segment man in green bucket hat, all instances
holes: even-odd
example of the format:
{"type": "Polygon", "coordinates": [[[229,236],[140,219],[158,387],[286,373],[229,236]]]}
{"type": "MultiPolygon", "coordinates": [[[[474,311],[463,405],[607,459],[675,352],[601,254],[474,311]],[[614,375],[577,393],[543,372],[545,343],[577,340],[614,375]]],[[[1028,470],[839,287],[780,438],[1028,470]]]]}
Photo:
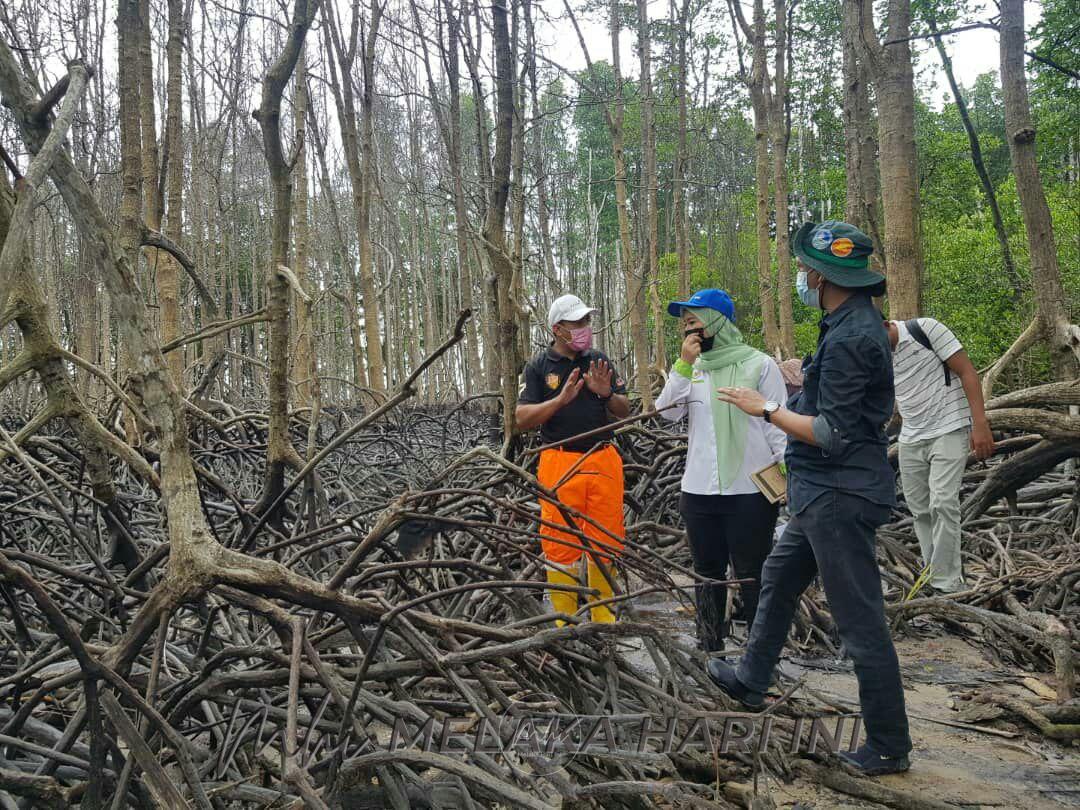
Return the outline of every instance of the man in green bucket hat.
{"type": "Polygon", "coordinates": [[[793,249],[800,263],[796,287],[803,304],[823,310],[816,353],[804,361],[803,390],[789,399],[787,408],[749,388],[719,388],[719,397],[755,417],[764,419],[788,434],[787,453],[789,523],[763,566],[759,604],[746,650],[736,667],[716,657],[708,663],[708,675],[726,693],[749,708],[761,708],[803,591],[818,574],[842,640],[855,665],[867,742],[855,752],[840,752],[842,759],[865,775],[878,775],[908,770],[911,745],[898,661],[886,621],[875,547],[875,529],[887,521],[895,501],[894,473],[887,459],[888,440],[883,429],[894,408],[893,368],[889,338],[871,296],[884,294],[885,278],[867,266],[873,243],[862,231],[847,222],[805,223],[793,237],[793,249]]]}

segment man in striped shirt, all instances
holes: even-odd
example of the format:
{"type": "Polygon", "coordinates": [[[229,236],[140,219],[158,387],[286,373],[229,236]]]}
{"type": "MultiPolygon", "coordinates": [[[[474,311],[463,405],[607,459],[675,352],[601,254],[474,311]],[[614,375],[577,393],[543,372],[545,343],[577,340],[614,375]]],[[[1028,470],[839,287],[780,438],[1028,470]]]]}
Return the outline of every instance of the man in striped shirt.
{"type": "Polygon", "coordinates": [[[929,586],[945,593],[964,589],[961,560],[960,489],[970,447],[978,460],[987,458],[994,452],[994,442],[986,415],[979,376],[960,342],[945,325],[929,317],[905,322],[885,321],[893,351],[895,397],[903,423],[899,439],[899,463],[904,496],[912,515],[924,562],[930,569],[929,586]]]}

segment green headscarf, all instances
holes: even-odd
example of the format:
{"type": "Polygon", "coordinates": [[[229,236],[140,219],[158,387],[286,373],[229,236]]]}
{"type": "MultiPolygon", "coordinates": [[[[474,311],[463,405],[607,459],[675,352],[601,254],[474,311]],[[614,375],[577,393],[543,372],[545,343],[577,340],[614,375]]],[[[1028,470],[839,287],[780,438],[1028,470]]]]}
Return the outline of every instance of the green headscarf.
{"type": "Polygon", "coordinates": [[[737,476],[743,464],[749,416],[739,409],[718,399],[716,389],[722,387],[744,387],[757,389],[766,355],[754,348],[745,344],[741,332],[721,312],[708,308],[685,308],[703,323],[706,336],[714,337],[713,349],[701,354],[695,365],[709,374],[709,395],[716,442],[719,482],[722,491],[728,488],[737,476]]]}

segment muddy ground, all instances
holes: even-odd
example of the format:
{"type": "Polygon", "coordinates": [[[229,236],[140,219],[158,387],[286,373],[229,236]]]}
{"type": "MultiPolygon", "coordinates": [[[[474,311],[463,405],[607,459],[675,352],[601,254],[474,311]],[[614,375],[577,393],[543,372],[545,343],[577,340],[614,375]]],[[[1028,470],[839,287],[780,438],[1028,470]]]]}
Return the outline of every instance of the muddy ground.
{"type": "MultiPolygon", "coordinates": [[[[1003,719],[977,724],[988,731],[950,726],[941,721],[962,724],[953,695],[991,685],[1032,702],[1049,701],[1035,690],[1051,693],[1047,674],[1021,671],[996,660],[992,649],[981,649],[978,637],[964,638],[943,633],[937,626],[917,621],[894,636],[901,664],[913,742],[912,767],[907,774],[879,778],[880,782],[964,808],[1022,808],[1026,810],[1059,810],[1064,807],[1080,807],[1080,747],[1044,741],[1029,727],[1003,719]]],[[[788,648],[781,666],[784,687],[804,675],[806,687],[832,703],[858,711],[857,684],[850,663],[830,656],[798,655],[788,648]]],[[[863,802],[801,779],[789,784],[768,778],[768,790],[779,808],[881,808],[878,804],[863,802]]],[[[693,612],[673,602],[659,601],[639,606],[644,617],[693,643],[693,612]]]]}

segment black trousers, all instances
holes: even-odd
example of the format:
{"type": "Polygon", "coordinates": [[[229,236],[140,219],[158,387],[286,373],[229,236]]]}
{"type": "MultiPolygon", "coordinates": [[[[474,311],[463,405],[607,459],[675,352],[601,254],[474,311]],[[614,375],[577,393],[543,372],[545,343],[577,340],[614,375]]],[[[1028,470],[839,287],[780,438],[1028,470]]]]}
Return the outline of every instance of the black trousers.
{"type": "MultiPolygon", "coordinates": [[[[737,617],[747,621],[748,634],[758,607],[762,566],[772,547],[778,508],[759,493],[738,495],[700,495],[683,492],[680,499],[680,510],[684,520],[695,572],[703,577],[716,580],[726,580],[729,562],[736,578],[754,580],[740,586],[742,608],[737,617]]],[[[695,590],[698,640],[706,651],[716,651],[724,649],[730,626],[726,616],[727,585],[697,584],[695,590]]]]}
{"type": "Polygon", "coordinates": [[[818,572],[842,641],[853,660],[868,743],[879,755],[900,756],[911,750],[904,695],[898,661],[885,618],[880,576],[875,553],[875,529],[887,521],[891,510],[854,495],[831,490],[817,497],[789,522],[768,558],[763,569],[761,599],[750,639],[737,671],[737,678],[750,689],[765,692],[786,640],[801,595],[818,572]]]}

